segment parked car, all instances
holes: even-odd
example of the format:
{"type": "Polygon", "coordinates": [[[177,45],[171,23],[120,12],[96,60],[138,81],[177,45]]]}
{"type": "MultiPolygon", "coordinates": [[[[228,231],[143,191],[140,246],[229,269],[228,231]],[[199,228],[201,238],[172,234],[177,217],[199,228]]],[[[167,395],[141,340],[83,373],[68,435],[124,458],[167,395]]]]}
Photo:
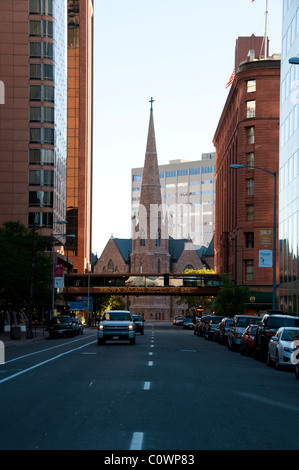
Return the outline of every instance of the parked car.
{"type": "Polygon", "coordinates": [[[181,316],[175,316],[173,319],[173,325],[176,326],[181,326],[183,325],[185,321],[185,317],[181,316]]]}
{"type": "Polygon", "coordinates": [[[72,320],[74,328],[74,333],[77,335],[82,335],[83,333],[83,326],[82,322],[77,319],[73,317],[72,316],[72,320]]]}
{"type": "Polygon", "coordinates": [[[259,325],[250,324],[245,330],[241,337],[241,339],[240,350],[241,354],[245,354],[249,356],[252,356],[254,351],[254,338],[256,330],[258,326],[259,325]]]}
{"type": "Polygon", "coordinates": [[[219,342],[220,334],[220,330],[221,320],[216,326],[214,331],[213,340],[213,341],[218,342],[219,342]]]}
{"type": "Polygon", "coordinates": [[[254,348],[254,358],[266,361],[267,357],[269,341],[274,336],[276,331],[281,327],[299,327],[299,318],[294,316],[273,314],[267,313],[263,317],[255,335],[254,348]]]}
{"type": "Polygon", "coordinates": [[[141,316],[141,315],[136,314],[132,314],[133,319],[135,326],[135,330],[136,332],[140,332],[142,336],[144,333],[144,321],[141,316]]]}
{"type": "Polygon", "coordinates": [[[194,316],[186,316],[185,321],[183,325],[183,328],[186,329],[192,329],[194,328],[193,317],[194,316]]]}
{"type": "Polygon", "coordinates": [[[200,336],[204,337],[204,333],[205,331],[206,325],[208,322],[211,315],[206,315],[201,318],[197,329],[198,333],[196,333],[200,336]]]}
{"type": "Polygon", "coordinates": [[[218,343],[227,345],[227,335],[233,320],[232,318],[226,317],[222,319],[219,325],[218,343]]]}
{"type": "Polygon", "coordinates": [[[261,318],[257,316],[241,315],[235,315],[227,336],[227,344],[229,349],[233,351],[240,348],[241,342],[241,337],[244,332],[246,328],[249,324],[257,324],[260,322],[261,318]]]}
{"type": "Polygon", "coordinates": [[[296,339],[299,335],[299,328],[286,327],[282,327],[277,330],[274,336],[270,339],[268,347],[267,360],[267,365],[270,366],[274,363],[277,370],[284,366],[291,366],[295,365],[292,362],[291,357],[293,353],[296,349],[296,339]]]}
{"type": "Polygon", "coordinates": [[[205,325],[204,332],[204,338],[208,340],[209,340],[213,339],[216,326],[219,324],[223,317],[219,316],[211,315],[205,325]]]}
{"type": "Polygon", "coordinates": [[[199,330],[203,320],[206,317],[204,316],[200,317],[199,316],[196,320],[195,324],[194,325],[194,335],[199,335],[199,330]]]}
{"type": "Polygon", "coordinates": [[[98,344],[100,345],[105,344],[106,341],[128,341],[132,344],[135,344],[135,326],[133,320],[132,315],[130,311],[117,310],[111,310],[104,313],[99,324],[98,331],[98,344]]]}
{"type": "Polygon", "coordinates": [[[61,336],[68,336],[72,337],[76,334],[74,325],[73,320],[70,316],[66,315],[60,315],[53,317],[48,324],[47,331],[48,329],[49,334],[49,338],[53,338],[61,336]]]}

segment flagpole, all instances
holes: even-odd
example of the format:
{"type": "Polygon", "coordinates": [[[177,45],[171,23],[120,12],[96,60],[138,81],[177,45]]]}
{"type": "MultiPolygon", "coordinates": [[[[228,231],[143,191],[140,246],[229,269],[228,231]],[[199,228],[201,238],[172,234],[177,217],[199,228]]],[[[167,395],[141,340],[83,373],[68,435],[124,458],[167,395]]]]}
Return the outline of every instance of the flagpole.
{"type": "Polygon", "coordinates": [[[264,45],[265,49],[264,56],[264,60],[268,59],[267,58],[268,53],[267,50],[267,32],[268,14],[268,0],[266,0],[266,4],[265,21],[265,28],[264,45]]]}

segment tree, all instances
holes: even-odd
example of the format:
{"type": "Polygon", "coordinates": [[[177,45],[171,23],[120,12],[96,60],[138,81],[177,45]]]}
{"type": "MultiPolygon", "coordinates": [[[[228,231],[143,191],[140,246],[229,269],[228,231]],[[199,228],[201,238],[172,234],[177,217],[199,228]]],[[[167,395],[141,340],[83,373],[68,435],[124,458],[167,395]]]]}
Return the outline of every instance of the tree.
{"type": "Polygon", "coordinates": [[[45,253],[47,241],[32,230],[28,229],[22,224],[18,222],[5,222],[0,229],[0,305],[5,309],[17,311],[30,306],[38,308],[50,302],[51,282],[51,260],[45,253]]]}
{"type": "Polygon", "coordinates": [[[215,300],[214,305],[214,309],[218,314],[223,316],[232,317],[237,314],[242,314],[245,308],[245,303],[249,296],[249,290],[248,286],[236,286],[231,279],[230,275],[227,274],[222,276],[223,283],[215,300]]]}
{"type": "MultiPolygon", "coordinates": [[[[213,301],[213,299],[209,297],[205,296],[193,296],[183,295],[178,299],[176,303],[180,305],[181,304],[187,304],[189,310],[190,309],[197,309],[200,305],[205,304],[205,307],[209,308],[212,307],[213,301]]],[[[199,270],[190,269],[186,269],[184,270],[184,274],[214,274],[214,270],[212,269],[203,268],[199,270]]]]}

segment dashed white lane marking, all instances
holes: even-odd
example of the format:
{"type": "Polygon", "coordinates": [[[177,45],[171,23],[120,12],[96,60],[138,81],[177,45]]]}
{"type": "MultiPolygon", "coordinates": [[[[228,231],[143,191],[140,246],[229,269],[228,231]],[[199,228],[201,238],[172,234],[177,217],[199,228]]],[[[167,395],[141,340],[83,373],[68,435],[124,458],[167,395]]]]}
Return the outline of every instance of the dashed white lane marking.
{"type": "Polygon", "coordinates": [[[130,446],[130,450],[140,450],[142,449],[143,439],[144,433],[142,432],[134,432],[133,435],[130,446]]]}
{"type": "Polygon", "coordinates": [[[144,382],[143,386],[143,390],[150,390],[151,384],[151,382],[147,381],[145,382],[144,382]]]}
{"type": "Polygon", "coordinates": [[[153,361],[148,361],[148,366],[153,366],[153,361]]]}

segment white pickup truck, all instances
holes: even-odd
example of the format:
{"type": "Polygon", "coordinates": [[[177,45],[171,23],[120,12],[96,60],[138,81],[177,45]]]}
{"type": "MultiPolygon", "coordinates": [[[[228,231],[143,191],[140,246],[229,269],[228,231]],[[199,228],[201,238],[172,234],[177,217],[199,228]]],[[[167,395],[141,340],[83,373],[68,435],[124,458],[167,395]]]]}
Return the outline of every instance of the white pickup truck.
{"type": "Polygon", "coordinates": [[[118,310],[111,310],[104,313],[99,324],[98,331],[98,345],[103,345],[107,341],[128,341],[132,344],[135,344],[135,326],[132,315],[130,311],[118,310]]]}

